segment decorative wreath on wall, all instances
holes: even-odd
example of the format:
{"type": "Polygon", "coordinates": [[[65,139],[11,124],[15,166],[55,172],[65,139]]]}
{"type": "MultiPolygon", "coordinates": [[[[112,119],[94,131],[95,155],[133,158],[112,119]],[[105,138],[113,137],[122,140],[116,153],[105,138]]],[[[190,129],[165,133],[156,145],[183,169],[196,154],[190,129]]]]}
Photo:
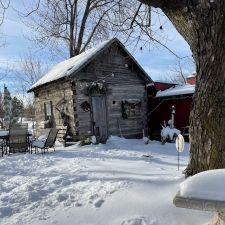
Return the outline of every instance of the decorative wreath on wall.
{"type": "Polygon", "coordinates": [[[94,82],[90,85],[89,89],[89,93],[90,95],[99,94],[105,94],[107,90],[106,89],[106,85],[103,83],[98,83],[94,82]]]}
{"type": "Polygon", "coordinates": [[[141,107],[141,101],[132,101],[132,100],[130,101],[126,100],[121,102],[122,118],[124,119],[128,119],[129,115],[128,117],[130,111],[133,110],[137,109],[136,108],[140,109],[141,107]]]}
{"type": "Polygon", "coordinates": [[[89,112],[90,110],[90,103],[87,101],[85,101],[81,103],[80,106],[84,112],[89,112]]]}

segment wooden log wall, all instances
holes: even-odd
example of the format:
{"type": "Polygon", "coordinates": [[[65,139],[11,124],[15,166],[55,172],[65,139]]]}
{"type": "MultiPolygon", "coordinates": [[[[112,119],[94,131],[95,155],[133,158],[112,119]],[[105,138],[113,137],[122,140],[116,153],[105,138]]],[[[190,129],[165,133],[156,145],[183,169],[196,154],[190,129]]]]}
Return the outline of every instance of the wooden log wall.
{"type": "Polygon", "coordinates": [[[130,59],[123,55],[120,50],[115,44],[108,49],[106,50],[86,67],[74,76],[74,80],[76,83],[76,95],[74,95],[74,101],[76,108],[76,116],[79,122],[76,127],[78,130],[80,136],[87,136],[91,135],[92,129],[92,117],[91,112],[84,112],[80,106],[82,102],[87,101],[91,104],[89,95],[86,90],[89,85],[93,82],[106,82],[107,90],[106,96],[107,100],[107,114],[108,119],[109,135],[114,135],[128,137],[141,137],[146,120],[147,104],[147,97],[145,83],[139,74],[138,71],[130,60],[130,59]],[[134,100],[141,101],[140,113],[127,119],[122,119],[122,113],[121,102],[126,100],[134,100]]]}
{"type": "Polygon", "coordinates": [[[77,93],[73,95],[74,109],[74,117],[76,118],[76,122],[75,124],[77,132],[78,139],[81,137],[86,137],[91,136],[92,129],[91,126],[91,111],[84,111],[81,106],[82,103],[87,102],[90,104],[90,98],[86,90],[90,84],[90,82],[88,81],[76,81],[74,88],[74,93],[77,93]]]}
{"type": "Polygon", "coordinates": [[[45,121],[45,113],[44,104],[47,103],[52,102],[52,106],[53,122],[52,127],[58,127],[63,126],[63,120],[61,116],[61,113],[56,109],[62,110],[64,106],[64,110],[65,112],[69,117],[69,121],[72,133],[74,134],[76,133],[75,128],[74,112],[73,101],[73,96],[72,83],[68,80],[61,80],[41,87],[35,91],[35,110],[36,128],[37,136],[41,135],[44,131],[45,128],[43,127],[42,122],[45,121]]]}
{"type": "Polygon", "coordinates": [[[111,92],[111,94],[107,96],[108,113],[109,129],[109,133],[112,135],[122,136],[127,138],[131,137],[142,137],[142,133],[145,123],[146,104],[145,97],[145,87],[142,85],[128,85],[109,85],[109,89],[111,92]],[[132,101],[134,100],[141,101],[140,112],[136,112],[135,115],[130,116],[126,119],[122,118],[122,114],[121,101],[132,101]]]}
{"type": "Polygon", "coordinates": [[[92,115],[91,110],[84,110],[81,106],[82,103],[87,102],[91,105],[89,93],[86,91],[92,82],[102,82],[106,84],[107,91],[106,94],[108,127],[109,135],[114,135],[128,137],[141,137],[146,120],[145,115],[147,111],[147,98],[146,94],[145,81],[142,79],[143,75],[141,71],[125,53],[114,43],[79,72],[72,75],[70,79],[63,79],[43,86],[34,91],[35,93],[35,102],[37,129],[37,135],[39,135],[43,132],[43,128],[41,126],[41,122],[45,120],[44,104],[52,101],[53,126],[62,126],[63,122],[60,113],[56,108],[60,109],[64,106],[65,113],[69,116],[69,121],[72,133],[75,140],[83,136],[88,136],[92,135],[92,115]],[[141,106],[140,111],[131,116],[126,119],[122,117],[121,101],[129,101],[141,101],[141,106]]]}

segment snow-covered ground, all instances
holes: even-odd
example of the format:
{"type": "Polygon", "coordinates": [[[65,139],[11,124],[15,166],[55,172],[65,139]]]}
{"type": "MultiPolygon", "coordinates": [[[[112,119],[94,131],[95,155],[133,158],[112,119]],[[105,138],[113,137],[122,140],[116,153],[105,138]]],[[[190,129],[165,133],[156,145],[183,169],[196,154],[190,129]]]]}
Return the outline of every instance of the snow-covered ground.
{"type": "Polygon", "coordinates": [[[181,154],[180,163],[180,171],[177,170],[177,154],[174,143],[162,145],[154,140],[147,145],[141,140],[128,140],[112,136],[106,144],[83,146],[76,145],[65,148],[58,146],[56,152],[42,155],[26,154],[17,154],[0,158],[0,224],[9,225],[19,224],[36,225],[130,225],[206,225],[211,217],[210,213],[177,208],[173,205],[172,200],[179,188],[179,184],[185,180],[182,171],[188,162],[188,144],[181,154]]]}

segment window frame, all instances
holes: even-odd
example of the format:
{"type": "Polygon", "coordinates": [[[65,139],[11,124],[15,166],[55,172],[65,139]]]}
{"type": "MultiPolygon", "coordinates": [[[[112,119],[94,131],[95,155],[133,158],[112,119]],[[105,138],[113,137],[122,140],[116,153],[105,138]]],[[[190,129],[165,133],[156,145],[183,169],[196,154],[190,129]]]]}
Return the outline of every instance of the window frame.
{"type": "Polygon", "coordinates": [[[51,109],[53,109],[52,105],[52,101],[48,101],[50,102],[45,102],[44,104],[44,108],[45,120],[51,120],[53,115],[53,110],[51,109]]]}

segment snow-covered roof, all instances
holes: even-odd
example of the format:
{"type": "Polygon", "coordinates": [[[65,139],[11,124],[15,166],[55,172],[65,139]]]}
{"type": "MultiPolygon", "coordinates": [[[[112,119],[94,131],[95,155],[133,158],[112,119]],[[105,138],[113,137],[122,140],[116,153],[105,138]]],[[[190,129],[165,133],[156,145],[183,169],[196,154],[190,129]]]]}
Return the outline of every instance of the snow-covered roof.
{"type": "Polygon", "coordinates": [[[187,78],[195,78],[196,76],[196,74],[194,73],[189,75],[188,74],[187,78]]]}
{"type": "Polygon", "coordinates": [[[179,83],[171,81],[161,80],[156,80],[153,82],[158,83],[170,84],[174,84],[174,85],[179,83]]]}
{"type": "Polygon", "coordinates": [[[150,83],[146,85],[148,86],[146,87],[154,86],[154,83],[150,83]]]}
{"type": "Polygon", "coordinates": [[[158,91],[156,95],[156,97],[160,97],[173,96],[177,95],[192,94],[195,92],[195,85],[185,84],[187,85],[178,85],[174,87],[167,89],[163,91],[158,91]]]}
{"type": "Polygon", "coordinates": [[[145,76],[148,81],[151,81],[151,79],[141,66],[138,63],[126,49],[122,43],[116,38],[112,38],[112,39],[104,41],[92,48],[87,50],[76,56],[61,62],[56,65],[46,74],[34,84],[33,84],[28,92],[29,92],[36,88],[40,86],[65,77],[77,72],[89,63],[95,56],[113,43],[117,41],[120,45],[132,59],[138,66],[141,70],[145,76]]]}
{"type": "Polygon", "coordinates": [[[180,185],[180,194],[182,197],[191,198],[201,199],[212,200],[225,201],[225,196],[224,187],[225,183],[224,179],[225,175],[225,170],[223,169],[215,169],[217,170],[212,170],[206,171],[199,173],[194,176],[189,178],[182,183],[180,185]]]}

